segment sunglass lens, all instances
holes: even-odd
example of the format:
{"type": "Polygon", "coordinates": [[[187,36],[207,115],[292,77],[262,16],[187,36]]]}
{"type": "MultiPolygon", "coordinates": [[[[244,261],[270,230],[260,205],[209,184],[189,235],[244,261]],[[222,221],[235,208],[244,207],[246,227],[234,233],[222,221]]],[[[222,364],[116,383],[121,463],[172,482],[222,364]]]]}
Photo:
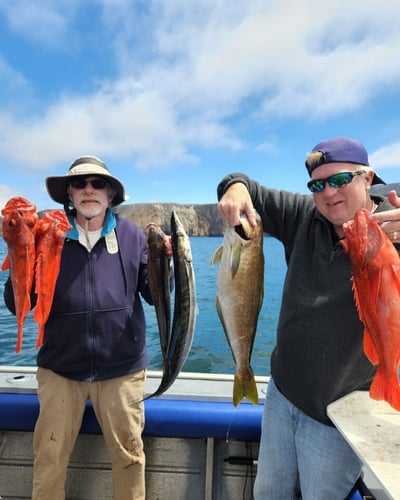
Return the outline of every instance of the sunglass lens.
{"type": "Polygon", "coordinates": [[[92,185],[94,189],[103,189],[105,188],[107,183],[106,180],[102,178],[98,178],[91,181],[91,185],[92,185]]]}
{"type": "Polygon", "coordinates": [[[331,187],[335,188],[339,188],[345,186],[351,182],[353,178],[354,177],[350,174],[352,173],[345,172],[343,173],[339,173],[330,177],[328,182],[331,187]]]}
{"type": "Polygon", "coordinates": [[[317,192],[321,192],[324,188],[324,181],[320,179],[316,179],[318,180],[313,180],[308,182],[307,186],[310,190],[310,191],[314,193],[317,192]]]}
{"type": "Polygon", "coordinates": [[[76,189],[81,189],[85,188],[87,183],[86,179],[82,178],[76,178],[78,179],[73,179],[71,182],[71,186],[76,189]]]}

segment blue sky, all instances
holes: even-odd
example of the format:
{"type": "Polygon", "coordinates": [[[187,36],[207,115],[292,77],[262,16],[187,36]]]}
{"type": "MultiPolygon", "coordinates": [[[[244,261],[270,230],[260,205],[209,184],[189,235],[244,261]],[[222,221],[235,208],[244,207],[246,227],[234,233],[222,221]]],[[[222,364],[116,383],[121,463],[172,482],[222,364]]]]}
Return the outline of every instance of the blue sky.
{"type": "Polygon", "coordinates": [[[15,0],[0,2],[0,206],[13,196],[25,196],[41,209],[57,207],[46,194],[44,183],[45,176],[64,174],[74,159],[83,154],[93,154],[104,160],[113,174],[121,179],[132,202],[216,203],[216,185],[226,173],[242,171],[271,187],[306,192],[307,175],[304,166],[305,156],[319,140],[345,135],[363,141],[370,154],[370,162],[387,182],[400,182],[400,3],[396,0],[335,0],[328,2],[309,0],[15,0]]]}

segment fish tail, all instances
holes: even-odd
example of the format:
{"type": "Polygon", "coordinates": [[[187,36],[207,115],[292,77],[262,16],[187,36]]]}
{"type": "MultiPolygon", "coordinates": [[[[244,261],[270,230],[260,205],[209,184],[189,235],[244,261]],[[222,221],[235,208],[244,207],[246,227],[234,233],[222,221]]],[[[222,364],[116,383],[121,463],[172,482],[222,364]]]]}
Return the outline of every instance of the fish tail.
{"type": "Polygon", "coordinates": [[[7,254],[2,264],[1,269],[2,271],[6,271],[6,270],[10,269],[9,255],[7,254]]]}
{"type": "Polygon", "coordinates": [[[20,352],[22,348],[23,334],[23,322],[22,324],[18,324],[17,339],[16,347],[15,349],[16,353],[18,353],[20,352]]]}
{"type": "Polygon", "coordinates": [[[379,400],[384,400],[388,402],[393,408],[400,411],[400,387],[398,377],[396,371],[388,377],[386,372],[382,368],[378,368],[370,388],[369,394],[372,399],[379,400]]]}
{"type": "Polygon", "coordinates": [[[258,392],[253,372],[250,367],[244,374],[236,373],[234,377],[233,399],[233,403],[235,407],[239,404],[245,396],[248,400],[248,401],[255,405],[258,405],[258,392]]]}

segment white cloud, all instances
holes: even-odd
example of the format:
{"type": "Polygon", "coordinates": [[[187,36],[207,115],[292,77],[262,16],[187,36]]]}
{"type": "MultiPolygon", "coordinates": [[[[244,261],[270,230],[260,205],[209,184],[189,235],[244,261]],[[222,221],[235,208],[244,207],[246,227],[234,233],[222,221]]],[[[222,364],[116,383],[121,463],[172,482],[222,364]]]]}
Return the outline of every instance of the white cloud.
{"type": "Polygon", "coordinates": [[[53,95],[51,104],[44,102],[40,115],[27,113],[23,120],[5,111],[0,115],[0,154],[16,163],[25,163],[28,156],[32,168],[42,168],[69,158],[78,151],[129,158],[141,167],[195,160],[191,151],[198,147],[239,149],[243,147],[242,131],[233,126],[232,119],[245,114],[253,121],[271,121],[284,117],[294,117],[306,120],[322,120],[360,108],[373,98],[400,83],[400,66],[396,63],[400,49],[400,8],[396,0],[382,0],[378,10],[373,0],[356,0],[350,4],[340,1],[324,4],[324,9],[316,9],[314,1],[287,0],[283,1],[193,0],[140,2],[127,0],[94,2],[15,1],[3,3],[0,8],[15,31],[25,37],[34,29],[41,31],[35,40],[55,48],[62,38],[69,43],[76,31],[75,18],[89,6],[103,6],[102,17],[86,24],[87,30],[98,23],[102,35],[97,43],[101,44],[103,39],[111,40],[119,75],[114,78],[96,75],[96,88],[86,95],[53,95]]]}
{"type": "Polygon", "coordinates": [[[8,185],[4,184],[0,184],[0,210],[3,209],[8,200],[13,197],[17,196],[21,196],[21,194],[15,190],[15,189],[8,185]]]}
{"type": "Polygon", "coordinates": [[[14,0],[11,2],[0,2],[0,11],[4,16],[9,26],[9,29],[23,38],[45,46],[59,49],[63,46],[66,46],[65,39],[69,25],[69,19],[74,13],[77,0],[58,0],[55,2],[52,0],[41,0],[33,2],[30,0],[14,0]]]}
{"type": "Polygon", "coordinates": [[[369,155],[370,163],[372,165],[379,168],[393,168],[400,169],[400,142],[396,142],[381,148],[375,151],[369,155]]]}

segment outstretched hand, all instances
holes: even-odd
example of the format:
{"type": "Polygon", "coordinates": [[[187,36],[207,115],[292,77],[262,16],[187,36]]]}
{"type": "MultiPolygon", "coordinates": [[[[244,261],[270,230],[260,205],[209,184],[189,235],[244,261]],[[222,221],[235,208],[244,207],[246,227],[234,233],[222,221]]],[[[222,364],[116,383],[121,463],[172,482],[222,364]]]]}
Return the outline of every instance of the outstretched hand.
{"type": "Polygon", "coordinates": [[[167,257],[172,257],[173,253],[171,236],[166,236],[163,242],[164,252],[167,257]]]}
{"type": "Polygon", "coordinates": [[[389,201],[396,209],[372,214],[370,218],[371,220],[375,220],[381,223],[381,227],[388,235],[393,242],[400,243],[400,198],[394,190],[393,190],[389,192],[388,197],[389,201]]]}
{"type": "Polygon", "coordinates": [[[228,226],[233,227],[240,224],[240,214],[245,213],[251,225],[256,226],[257,225],[256,218],[256,213],[248,190],[244,183],[238,182],[231,185],[224,194],[219,203],[217,208],[222,217],[226,220],[228,226]]]}

